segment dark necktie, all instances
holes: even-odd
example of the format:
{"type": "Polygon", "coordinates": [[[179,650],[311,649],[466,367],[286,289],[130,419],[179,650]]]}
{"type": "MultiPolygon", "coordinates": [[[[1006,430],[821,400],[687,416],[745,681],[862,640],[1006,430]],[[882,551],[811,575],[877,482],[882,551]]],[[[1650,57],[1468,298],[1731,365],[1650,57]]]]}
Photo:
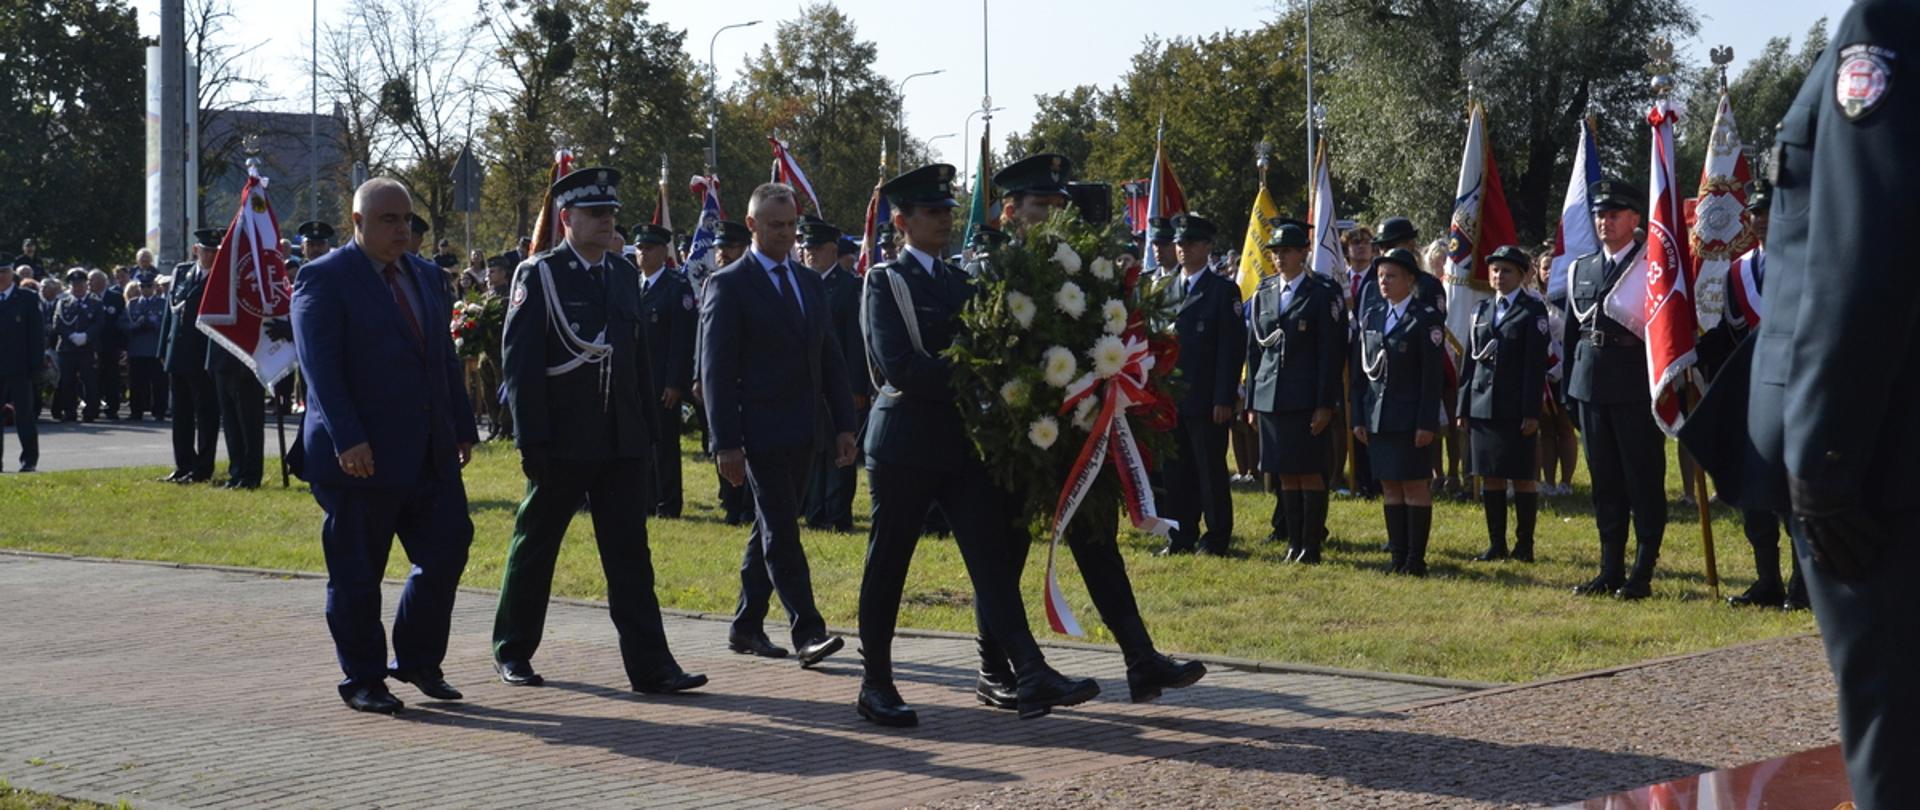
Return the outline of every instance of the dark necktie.
{"type": "Polygon", "coordinates": [[[1503,318],[1507,310],[1510,301],[1504,296],[1498,299],[1496,310],[1496,315],[1495,319],[1496,323],[1503,318]]]}
{"type": "Polygon", "coordinates": [[[390,264],[382,271],[394,301],[407,324],[418,349],[424,350],[424,333],[414,310],[401,286],[402,282],[399,267],[390,264]]]}
{"type": "Polygon", "coordinates": [[[592,266],[588,268],[590,274],[595,284],[596,288],[604,292],[606,288],[605,281],[605,264],[592,266]]]}
{"type": "Polygon", "coordinates": [[[1384,332],[1392,332],[1399,321],[1400,317],[1399,311],[1390,307],[1387,314],[1384,332]]]}
{"type": "Polygon", "coordinates": [[[782,262],[775,265],[772,270],[778,282],[782,296],[787,302],[790,316],[802,324],[805,320],[795,283],[794,275],[790,271],[787,263],[782,262]]]}

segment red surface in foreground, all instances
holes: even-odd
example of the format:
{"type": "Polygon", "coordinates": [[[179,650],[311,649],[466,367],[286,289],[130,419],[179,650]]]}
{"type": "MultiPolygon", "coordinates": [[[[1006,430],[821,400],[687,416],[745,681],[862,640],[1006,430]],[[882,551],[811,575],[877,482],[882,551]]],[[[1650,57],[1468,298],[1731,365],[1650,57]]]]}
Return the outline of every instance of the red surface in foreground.
{"type": "Polygon", "coordinates": [[[1837,744],[1784,757],[1688,777],[1565,806],[1563,810],[1852,810],[1853,804],[1840,749],[1837,744]]]}

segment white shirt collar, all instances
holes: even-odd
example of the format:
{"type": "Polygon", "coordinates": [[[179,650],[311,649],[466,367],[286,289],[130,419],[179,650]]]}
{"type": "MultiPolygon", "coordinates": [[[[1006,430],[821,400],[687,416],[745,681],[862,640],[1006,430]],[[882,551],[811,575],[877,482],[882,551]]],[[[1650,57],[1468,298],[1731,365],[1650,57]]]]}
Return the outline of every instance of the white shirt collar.
{"type": "Polygon", "coordinates": [[[904,252],[909,253],[928,273],[935,273],[943,265],[930,254],[909,244],[903,247],[904,252]]]}
{"type": "Polygon", "coordinates": [[[1602,245],[1602,252],[1606,261],[1613,263],[1617,263],[1628,254],[1633,252],[1638,245],[1638,242],[1631,241],[1617,253],[1609,253],[1602,245]]]}
{"type": "Polygon", "coordinates": [[[771,272],[777,267],[785,263],[782,261],[776,260],[760,251],[756,245],[748,250],[764,270],[771,272]]]}
{"type": "Polygon", "coordinates": [[[1414,298],[1411,294],[1396,304],[1391,302],[1388,303],[1388,307],[1395,320],[1403,319],[1410,303],[1414,298]]]}

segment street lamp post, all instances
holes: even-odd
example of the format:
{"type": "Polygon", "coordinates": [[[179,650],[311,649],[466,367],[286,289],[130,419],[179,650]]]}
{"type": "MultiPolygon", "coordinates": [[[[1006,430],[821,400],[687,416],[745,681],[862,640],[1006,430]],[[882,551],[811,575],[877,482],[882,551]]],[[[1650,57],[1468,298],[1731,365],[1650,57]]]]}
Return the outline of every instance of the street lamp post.
{"type": "Polygon", "coordinates": [[[715,31],[710,39],[709,58],[710,73],[708,123],[709,147],[706,170],[707,175],[713,175],[717,167],[717,63],[715,55],[715,47],[719,35],[730,29],[749,27],[759,24],[761,20],[751,21],[727,25],[715,31]]]}
{"type": "Polygon", "coordinates": [[[895,168],[896,174],[903,170],[904,136],[904,89],[907,83],[916,78],[941,74],[945,69],[937,69],[912,74],[902,79],[896,87],[898,106],[896,110],[896,139],[895,168]]]}
{"type": "Polygon", "coordinates": [[[970,125],[975,116],[986,114],[990,117],[992,113],[1002,111],[1004,107],[983,108],[968,113],[963,128],[963,172],[965,176],[962,180],[971,186],[971,163],[972,155],[971,151],[972,142],[970,138],[970,125]]]}

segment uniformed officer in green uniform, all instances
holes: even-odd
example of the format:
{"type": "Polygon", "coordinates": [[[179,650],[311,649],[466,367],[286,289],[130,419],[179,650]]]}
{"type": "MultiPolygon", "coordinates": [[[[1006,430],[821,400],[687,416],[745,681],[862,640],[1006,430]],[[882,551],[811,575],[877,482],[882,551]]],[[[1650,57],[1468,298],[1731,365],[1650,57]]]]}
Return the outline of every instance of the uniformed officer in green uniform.
{"type": "Polygon", "coordinates": [[[1538,505],[1537,436],[1546,381],[1547,354],[1551,339],[1549,315],[1544,302],[1521,289],[1532,259],[1517,246],[1502,246],[1487,256],[1497,296],[1478,304],[1466,343],[1457,410],[1459,426],[1470,431],[1469,473],[1481,477],[1481,495],[1489,541],[1488,549],[1475,559],[1483,561],[1511,558],[1533,562],[1534,531],[1538,505]],[[1507,491],[1509,481],[1514,489],[1515,543],[1510,554],[1506,543],[1507,491]]]}
{"type": "MultiPolygon", "coordinates": [[[[861,279],[840,266],[840,249],[843,233],[839,228],[815,216],[806,216],[799,227],[802,260],[808,268],[819,275],[825,289],[829,314],[829,328],[842,354],[849,376],[853,404],[863,423],[871,400],[871,382],[859,371],[865,368],[865,351],[860,331],[859,318],[861,279]]],[[[858,464],[839,467],[833,454],[824,445],[815,454],[803,514],[809,528],[845,533],[853,531],[853,500],[858,477],[858,464]]],[[[819,429],[824,434],[830,426],[823,422],[819,429]]]]}
{"type": "Polygon", "coordinates": [[[1256,416],[1260,431],[1261,469],[1279,478],[1275,512],[1284,517],[1289,546],[1286,561],[1319,564],[1327,533],[1328,494],[1324,474],[1334,412],[1342,396],[1342,374],[1347,347],[1346,310],[1337,281],[1308,271],[1305,263],[1310,241],[1306,228],[1296,221],[1281,222],[1264,248],[1279,271],[1261,280],[1252,298],[1246,355],[1247,406],[1256,416]]]}
{"type": "Polygon", "coordinates": [[[556,557],[570,521],[584,499],[591,503],[595,536],[606,577],[610,616],[617,629],[626,670],[634,690],[653,693],[677,692],[705,685],[707,676],[683,672],[669,650],[656,597],[647,536],[646,481],[652,445],[658,439],[654,406],[647,398],[650,374],[642,324],[638,273],[634,266],[611,252],[619,173],[610,169],[587,167],[555,181],[551,191],[567,235],[562,244],[529,258],[517,268],[504,331],[503,373],[528,489],[517,513],[493,630],[493,653],[503,682],[534,687],[544,682],[529,664],[541,641],[556,557]]]}
{"type": "Polygon", "coordinates": [[[1443,387],[1444,319],[1439,310],[1415,297],[1420,262],[1410,250],[1396,247],[1375,261],[1378,295],[1363,314],[1358,349],[1358,373],[1353,374],[1354,435],[1366,445],[1375,475],[1382,485],[1385,521],[1391,560],[1387,573],[1426,576],[1425,555],[1432,523],[1430,447],[1440,428],[1443,387]]]}

